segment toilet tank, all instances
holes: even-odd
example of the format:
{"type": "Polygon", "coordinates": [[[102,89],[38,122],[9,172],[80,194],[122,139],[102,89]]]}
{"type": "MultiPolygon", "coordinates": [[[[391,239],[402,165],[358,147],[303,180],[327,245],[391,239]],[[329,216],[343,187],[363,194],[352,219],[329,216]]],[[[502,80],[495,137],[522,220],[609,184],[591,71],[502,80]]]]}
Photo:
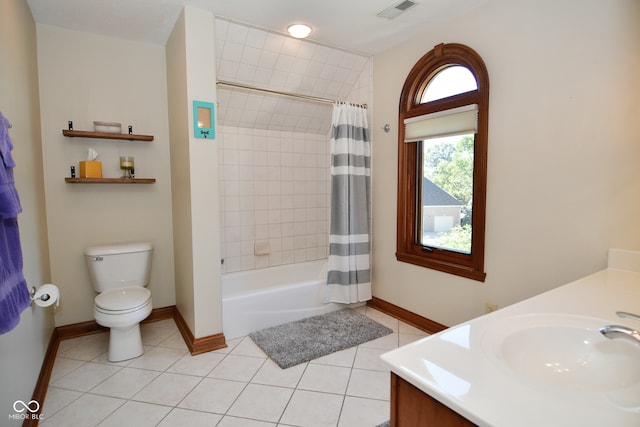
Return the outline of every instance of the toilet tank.
{"type": "Polygon", "coordinates": [[[129,286],[147,286],[149,282],[153,246],[145,241],[137,243],[127,243],[89,247],[85,249],[85,256],[92,285],[95,291],[99,293],[115,288],[129,286]]]}

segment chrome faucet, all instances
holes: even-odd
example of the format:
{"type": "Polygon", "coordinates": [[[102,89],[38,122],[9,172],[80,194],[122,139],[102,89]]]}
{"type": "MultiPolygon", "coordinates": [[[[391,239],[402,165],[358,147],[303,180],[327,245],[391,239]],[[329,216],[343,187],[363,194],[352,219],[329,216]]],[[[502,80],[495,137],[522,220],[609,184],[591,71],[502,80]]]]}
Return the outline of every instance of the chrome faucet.
{"type": "MultiPolygon", "coordinates": [[[[636,344],[640,345],[640,332],[631,328],[625,326],[615,325],[607,325],[609,326],[604,326],[599,329],[599,332],[603,334],[606,338],[613,339],[620,338],[630,340],[636,344]]],[[[618,311],[616,314],[620,317],[625,318],[629,318],[635,320],[640,320],[640,316],[631,313],[618,311]]]]}

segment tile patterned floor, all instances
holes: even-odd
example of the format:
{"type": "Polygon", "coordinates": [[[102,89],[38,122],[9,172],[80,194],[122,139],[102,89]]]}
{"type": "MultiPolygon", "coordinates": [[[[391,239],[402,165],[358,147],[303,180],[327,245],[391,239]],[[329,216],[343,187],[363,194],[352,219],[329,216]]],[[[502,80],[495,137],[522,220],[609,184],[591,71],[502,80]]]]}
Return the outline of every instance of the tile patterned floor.
{"type": "Polygon", "coordinates": [[[166,427],[184,426],[251,427],[284,426],[323,427],[373,427],[389,419],[389,369],[378,359],[380,354],[423,337],[425,333],[371,308],[361,306],[360,312],[391,328],[394,332],[387,336],[284,370],[278,367],[247,336],[229,341],[227,348],[195,356],[190,355],[173,321],[167,320],[142,325],[142,334],[146,353],[137,359],[116,363],[107,362],[106,356],[108,333],[102,333],[63,341],[60,345],[43,408],[43,419],[39,424],[45,427],[72,426],[129,427],[161,426],[166,427]]]}

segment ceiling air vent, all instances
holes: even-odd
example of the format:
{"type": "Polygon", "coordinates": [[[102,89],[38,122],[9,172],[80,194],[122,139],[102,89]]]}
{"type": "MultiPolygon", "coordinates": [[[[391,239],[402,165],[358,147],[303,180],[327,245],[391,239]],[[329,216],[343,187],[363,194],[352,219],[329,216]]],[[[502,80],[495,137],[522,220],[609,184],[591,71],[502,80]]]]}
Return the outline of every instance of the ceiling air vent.
{"type": "Polygon", "coordinates": [[[395,18],[410,8],[416,5],[417,2],[410,0],[404,0],[387,8],[378,14],[377,16],[389,19],[393,19],[395,18]]]}

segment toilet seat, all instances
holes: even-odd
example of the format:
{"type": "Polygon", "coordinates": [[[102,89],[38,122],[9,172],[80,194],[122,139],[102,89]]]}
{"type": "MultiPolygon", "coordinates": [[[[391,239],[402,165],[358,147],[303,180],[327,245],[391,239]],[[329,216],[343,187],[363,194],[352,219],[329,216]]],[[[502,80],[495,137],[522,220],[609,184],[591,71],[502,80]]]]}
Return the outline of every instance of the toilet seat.
{"type": "Polygon", "coordinates": [[[128,287],[118,288],[108,290],[96,296],[95,301],[95,310],[107,314],[113,314],[113,315],[130,313],[136,311],[150,303],[151,299],[151,293],[147,288],[140,286],[132,286],[128,287]]]}

